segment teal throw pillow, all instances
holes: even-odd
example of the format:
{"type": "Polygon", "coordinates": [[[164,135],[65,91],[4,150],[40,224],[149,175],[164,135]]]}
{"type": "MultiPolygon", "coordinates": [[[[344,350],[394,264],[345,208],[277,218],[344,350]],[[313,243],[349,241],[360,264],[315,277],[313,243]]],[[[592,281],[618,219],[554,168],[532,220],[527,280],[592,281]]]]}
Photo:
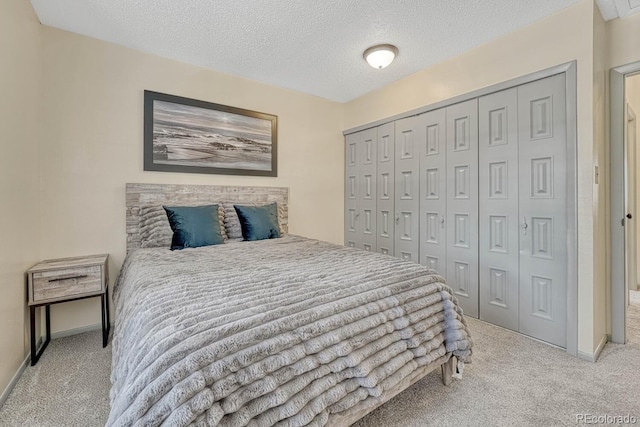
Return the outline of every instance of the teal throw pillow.
{"type": "Polygon", "coordinates": [[[224,243],[220,228],[218,217],[218,205],[206,205],[208,206],[186,207],[171,207],[163,206],[166,212],[173,234],[171,246],[171,250],[200,247],[220,244],[224,243]]]}
{"type": "Polygon", "coordinates": [[[233,205],[236,211],[239,219],[244,240],[251,241],[275,238],[280,237],[277,212],[277,203],[261,206],[249,206],[233,205]]]}

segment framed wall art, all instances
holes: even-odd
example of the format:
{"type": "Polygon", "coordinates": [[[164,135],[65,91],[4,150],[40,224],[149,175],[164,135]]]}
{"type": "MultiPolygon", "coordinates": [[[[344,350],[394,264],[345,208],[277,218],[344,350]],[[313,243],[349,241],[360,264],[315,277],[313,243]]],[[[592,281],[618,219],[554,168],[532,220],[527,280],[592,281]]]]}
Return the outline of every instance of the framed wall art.
{"type": "Polygon", "coordinates": [[[149,91],[144,91],[144,171],[157,171],[264,176],[277,177],[277,116],[203,101],[149,91]]]}

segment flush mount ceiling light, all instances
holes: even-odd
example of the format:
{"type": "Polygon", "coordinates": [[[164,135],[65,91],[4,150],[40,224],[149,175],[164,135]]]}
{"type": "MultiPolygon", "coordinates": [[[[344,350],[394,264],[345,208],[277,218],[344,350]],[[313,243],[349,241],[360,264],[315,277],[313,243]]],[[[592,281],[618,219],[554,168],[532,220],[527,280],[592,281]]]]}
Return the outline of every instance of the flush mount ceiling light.
{"type": "Polygon", "coordinates": [[[372,46],[364,51],[363,56],[367,63],[374,68],[379,69],[385,68],[392,63],[395,58],[398,54],[398,47],[388,44],[382,44],[380,45],[372,46]]]}

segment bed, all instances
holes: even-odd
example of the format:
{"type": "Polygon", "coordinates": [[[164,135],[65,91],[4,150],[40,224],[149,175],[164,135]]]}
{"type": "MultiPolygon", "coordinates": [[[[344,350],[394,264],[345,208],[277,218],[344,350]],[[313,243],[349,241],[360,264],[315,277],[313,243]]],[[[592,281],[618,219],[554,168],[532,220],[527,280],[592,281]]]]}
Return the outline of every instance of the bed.
{"type": "Polygon", "coordinates": [[[288,192],[286,188],[127,184],[127,254],[113,292],[116,316],[113,348],[110,426],[194,425],[199,426],[348,426],[437,368],[441,368],[444,384],[449,384],[457,362],[470,362],[472,344],[463,315],[443,278],[425,267],[395,258],[288,234],[288,192]],[[163,241],[168,226],[157,212],[162,205],[257,204],[277,202],[278,222],[284,237],[250,242],[229,238],[225,244],[171,252],[163,241]]]}

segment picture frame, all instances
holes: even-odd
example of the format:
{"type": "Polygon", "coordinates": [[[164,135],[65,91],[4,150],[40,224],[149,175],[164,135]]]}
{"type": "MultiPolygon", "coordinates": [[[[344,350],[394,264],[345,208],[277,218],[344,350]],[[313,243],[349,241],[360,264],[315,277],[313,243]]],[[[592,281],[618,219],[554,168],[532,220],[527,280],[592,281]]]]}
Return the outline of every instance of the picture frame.
{"type": "Polygon", "coordinates": [[[277,116],[230,106],[145,90],[144,95],[144,171],[153,171],[277,177],[277,116]]]}

